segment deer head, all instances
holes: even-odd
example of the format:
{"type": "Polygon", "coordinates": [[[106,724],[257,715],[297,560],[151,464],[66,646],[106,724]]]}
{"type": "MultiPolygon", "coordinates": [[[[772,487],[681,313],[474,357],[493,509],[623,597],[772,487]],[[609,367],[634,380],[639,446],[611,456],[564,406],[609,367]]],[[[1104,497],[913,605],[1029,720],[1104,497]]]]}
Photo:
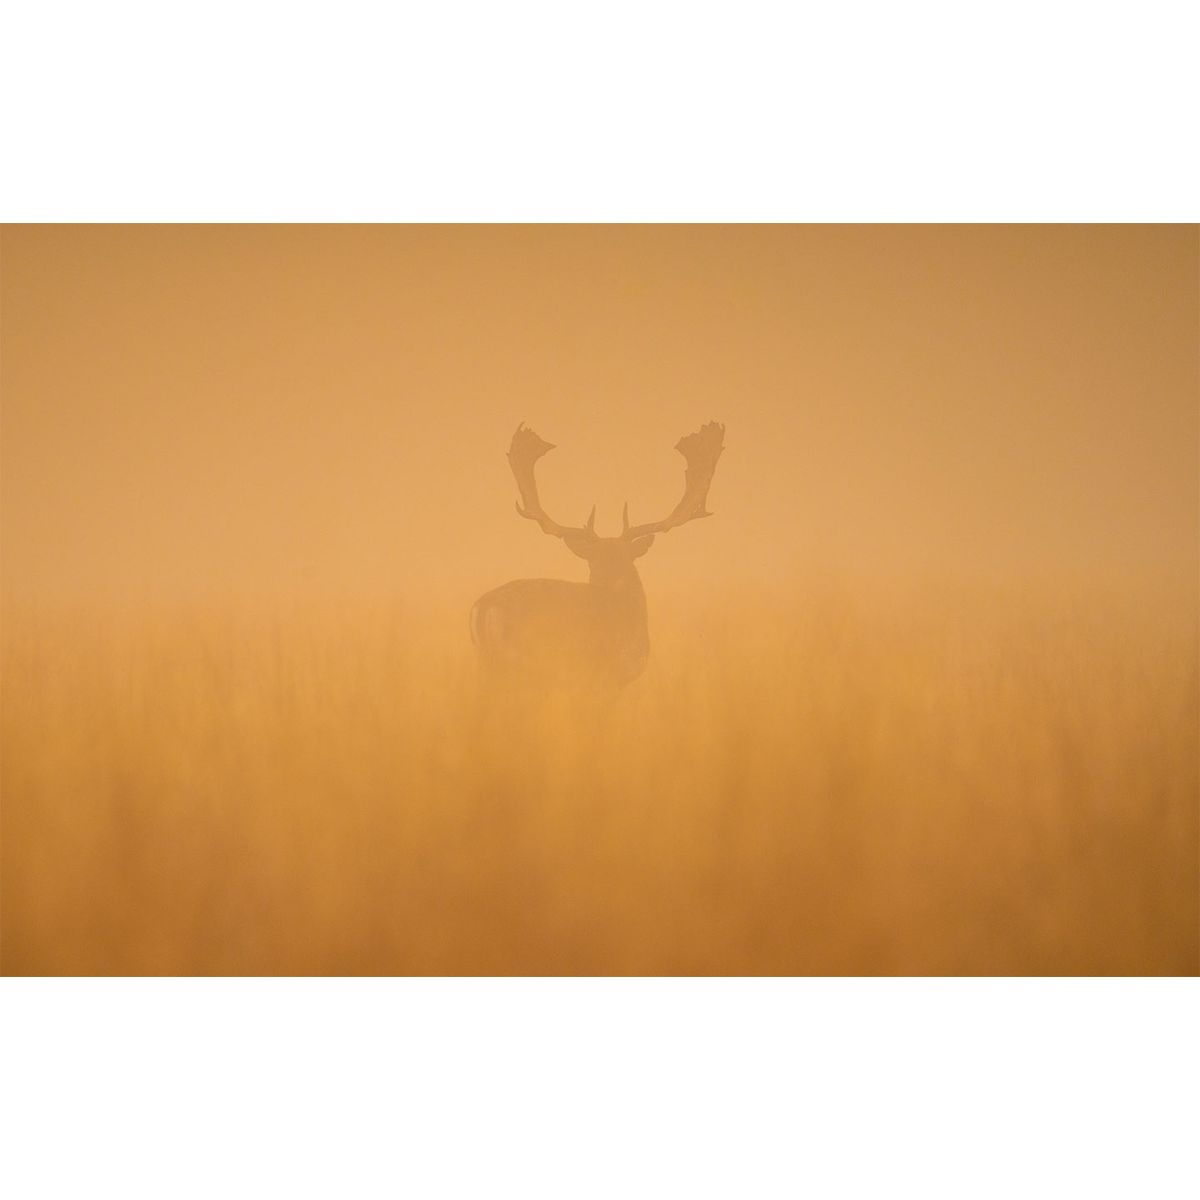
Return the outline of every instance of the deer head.
{"type": "Polygon", "coordinates": [[[672,512],[662,520],[633,526],[629,522],[628,502],[623,508],[623,531],[618,537],[601,537],[595,531],[595,506],[584,525],[575,527],[561,525],[547,514],[539,499],[535,475],[536,461],[555,448],[522,423],[514,433],[508,456],[521,498],[516,509],[522,517],[536,521],[544,532],[560,538],[573,553],[588,561],[593,580],[599,582],[628,570],[633,561],[651,549],[655,536],[693,520],[713,515],[706,508],[707,496],[718,459],[723,450],[724,425],[710,422],[696,432],[681,438],[675,447],[686,460],[684,494],[672,512]]]}

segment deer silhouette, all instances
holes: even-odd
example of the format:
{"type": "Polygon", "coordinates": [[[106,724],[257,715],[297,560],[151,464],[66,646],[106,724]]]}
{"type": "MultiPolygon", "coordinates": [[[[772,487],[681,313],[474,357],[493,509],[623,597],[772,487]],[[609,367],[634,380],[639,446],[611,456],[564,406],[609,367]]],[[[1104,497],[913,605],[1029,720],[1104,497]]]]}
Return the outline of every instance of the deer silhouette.
{"type": "Polygon", "coordinates": [[[646,597],[634,562],[651,548],[655,535],[707,516],[707,496],[718,458],[723,450],[724,426],[712,421],[676,443],[687,464],[683,497],[665,520],[630,526],[628,504],[624,505],[622,534],[604,538],[595,533],[595,506],[583,527],[561,526],[545,512],[538,495],[534,469],[539,459],[555,448],[522,423],[514,433],[507,456],[519,491],[518,514],[538,524],[543,532],[562,539],[569,550],[589,563],[589,582],[577,583],[554,579],[520,579],[505,584],[478,598],[471,611],[470,629],[483,666],[491,677],[544,685],[623,687],[645,670],[649,651],[646,597]]]}

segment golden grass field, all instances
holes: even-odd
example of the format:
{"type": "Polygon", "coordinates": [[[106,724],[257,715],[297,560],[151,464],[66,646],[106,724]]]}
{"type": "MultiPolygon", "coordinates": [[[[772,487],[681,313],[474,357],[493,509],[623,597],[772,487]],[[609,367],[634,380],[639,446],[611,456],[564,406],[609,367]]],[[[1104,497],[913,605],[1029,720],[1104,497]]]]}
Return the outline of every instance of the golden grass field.
{"type": "Polygon", "coordinates": [[[355,974],[1196,973],[1198,966],[1197,618],[1193,604],[949,591],[901,598],[835,595],[784,602],[729,600],[706,615],[651,601],[654,654],[649,673],[611,705],[484,705],[461,613],[417,617],[397,609],[277,614],[194,612],[128,618],[8,609],[3,634],[2,968],[6,974],[355,974]]]}

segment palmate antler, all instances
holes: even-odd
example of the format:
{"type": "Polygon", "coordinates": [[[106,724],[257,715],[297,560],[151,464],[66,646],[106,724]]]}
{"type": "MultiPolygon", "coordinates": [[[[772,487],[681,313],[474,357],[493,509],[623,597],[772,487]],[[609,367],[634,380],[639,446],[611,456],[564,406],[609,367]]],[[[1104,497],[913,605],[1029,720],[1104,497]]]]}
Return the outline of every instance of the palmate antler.
{"type": "Polygon", "coordinates": [[[513,434],[508,457],[521,497],[516,507],[520,516],[536,521],[544,532],[561,538],[569,536],[595,539],[595,507],[593,507],[587,523],[581,527],[569,527],[558,524],[547,515],[539,499],[535,475],[535,467],[538,460],[555,447],[522,423],[513,434]]]}
{"type": "Polygon", "coordinates": [[[706,510],[707,496],[717,462],[723,450],[724,424],[709,422],[696,432],[681,438],[674,448],[684,456],[686,463],[684,495],[670,515],[663,520],[630,527],[628,517],[628,503],[624,505],[622,537],[628,540],[669,530],[692,520],[714,515],[706,510]]]}
{"type": "MultiPolygon", "coordinates": [[[[684,495],[670,515],[663,520],[631,527],[628,518],[628,504],[624,505],[622,537],[627,540],[666,531],[692,520],[713,515],[706,511],[707,496],[717,462],[723,450],[724,424],[709,422],[696,432],[681,438],[675,447],[686,459],[684,495]]],[[[544,532],[559,537],[596,539],[594,505],[586,525],[579,527],[564,526],[551,519],[542,506],[538,493],[535,475],[536,462],[555,447],[522,423],[514,433],[508,456],[521,498],[516,509],[522,517],[536,521],[544,532]]]]}

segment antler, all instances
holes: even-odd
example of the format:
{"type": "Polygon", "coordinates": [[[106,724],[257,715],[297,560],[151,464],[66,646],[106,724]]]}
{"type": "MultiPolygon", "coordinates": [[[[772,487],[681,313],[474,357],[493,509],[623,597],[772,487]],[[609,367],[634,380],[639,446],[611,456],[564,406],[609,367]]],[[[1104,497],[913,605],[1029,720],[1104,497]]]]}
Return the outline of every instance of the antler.
{"type": "Polygon", "coordinates": [[[542,507],[538,494],[534,470],[538,460],[556,446],[545,441],[522,423],[513,434],[508,457],[521,497],[516,507],[520,516],[536,521],[544,532],[561,538],[570,535],[594,538],[595,506],[584,527],[569,527],[561,525],[551,519],[542,507]]]}
{"type": "Polygon", "coordinates": [[[661,521],[630,527],[628,519],[628,503],[623,507],[623,537],[629,540],[653,533],[664,532],[691,520],[714,515],[706,510],[707,496],[718,459],[723,450],[724,425],[710,421],[696,432],[681,438],[674,448],[684,456],[687,463],[684,495],[670,515],[661,521]]]}

